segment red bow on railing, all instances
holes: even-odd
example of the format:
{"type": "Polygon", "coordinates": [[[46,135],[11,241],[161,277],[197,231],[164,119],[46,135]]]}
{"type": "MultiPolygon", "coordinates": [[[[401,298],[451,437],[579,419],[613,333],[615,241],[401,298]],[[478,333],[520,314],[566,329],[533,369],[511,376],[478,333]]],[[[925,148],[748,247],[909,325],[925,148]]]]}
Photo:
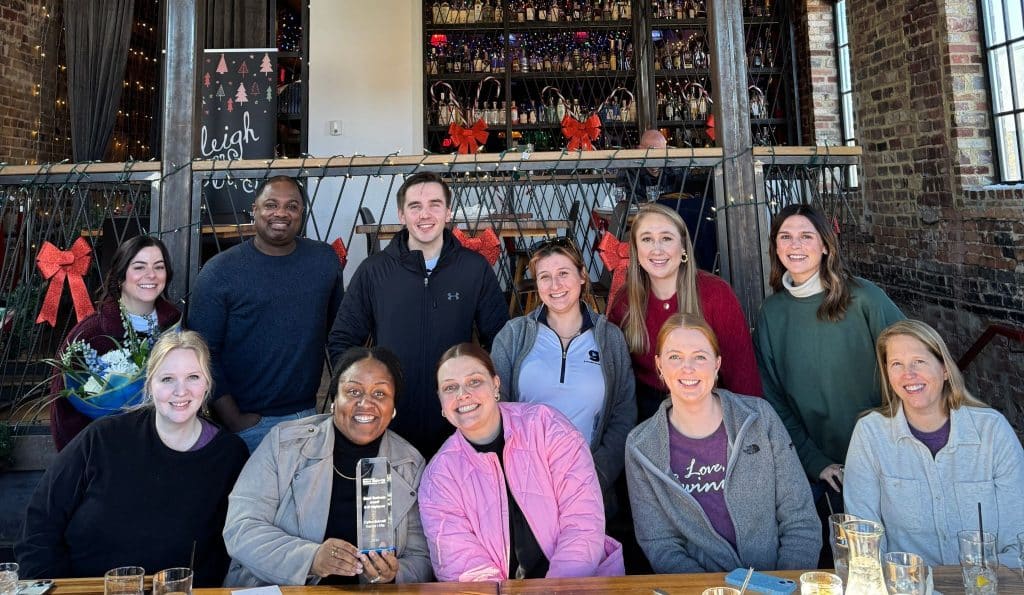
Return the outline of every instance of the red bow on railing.
{"type": "Polygon", "coordinates": [[[37,266],[45,279],[49,280],[49,287],[35,323],[47,322],[55,327],[58,309],[65,279],[67,279],[77,318],[80,321],[95,311],[82,277],[88,273],[91,261],[91,249],[85,238],[78,238],[69,251],[63,251],[48,241],[44,242],[36,260],[37,266]]]}
{"type": "Polygon", "coordinates": [[[716,140],[715,119],[714,114],[710,114],[706,120],[706,134],[711,141],[716,140]]]}
{"type": "Polygon", "coordinates": [[[456,227],[453,230],[453,234],[463,246],[480,254],[485,257],[489,264],[493,266],[497,261],[501,251],[501,244],[498,237],[492,228],[488,227],[478,232],[475,237],[469,237],[460,228],[456,227]]]}
{"type": "Polygon", "coordinates": [[[339,259],[342,268],[346,267],[348,253],[345,244],[341,237],[337,237],[331,244],[332,249],[334,250],[339,259]]]}
{"type": "Polygon", "coordinates": [[[614,299],[625,282],[627,266],[630,260],[629,243],[620,241],[615,235],[606,231],[602,236],[597,247],[600,257],[608,270],[612,272],[612,279],[609,291],[608,308],[609,312],[614,299]]]}
{"type": "Polygon", "coordinates": [[[596,114],[590,116],[582,122],[567,114],[561,121],[562,133],[569,141],[567,149],[571,151],[578,150],[593,150],[592,142],[598,139],[601,133],[601,125],[600,120],[596,114]]]}
{"type": "Polygon", "coordinates": [[[449,135],[454,143],[458,148],[459,154],[475,154],[481,146],[485,144],[489,135],[486,129],[487,125],[482,119],[478,119],[470,128],[465,128],[458,124],[454,123],[450,124],[449,129],[449,135]]]}

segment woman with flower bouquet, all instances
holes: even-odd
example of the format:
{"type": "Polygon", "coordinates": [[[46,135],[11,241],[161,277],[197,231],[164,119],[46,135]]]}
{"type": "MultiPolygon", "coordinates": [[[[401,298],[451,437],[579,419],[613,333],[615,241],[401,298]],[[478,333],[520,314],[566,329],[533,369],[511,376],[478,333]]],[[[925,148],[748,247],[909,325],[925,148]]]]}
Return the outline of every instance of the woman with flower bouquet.
{"type": "Polygon", "coordinates": [[[125,241],[116,250],[100,292],[97,311],[79,322],[67,335],[54,362],[59,371],[51,383],[51,395],[57,395],[50,404],[51,431],[57,450],[61,450],[95,418],[120,411],[122,407],[140,403],[142,396],[143,375],[149,352],[160,332],[179,322],[182,313],[164,296],[165,289],[173,274],[167,249],[159,239],[148,236],[136,236],[125,241]]]}
{"type": "Polygon", "coordinates": [[[139,565],[151,573],[165,568],[189,566],[194,569],[194,587],[220,587],[230,563],[222,535],[230,492],[247,459],[249,453],[242,439],[197,416],[211,390],[210,351],[201,336],[193,331],[165,332],[153,347],[144,379],[144,403],[121,414],[105,417],[91,424],[50,463],[26,508],[23,534],[13,549],[25,576],[55,578],[100,576],[110,568],[139,565]]]}

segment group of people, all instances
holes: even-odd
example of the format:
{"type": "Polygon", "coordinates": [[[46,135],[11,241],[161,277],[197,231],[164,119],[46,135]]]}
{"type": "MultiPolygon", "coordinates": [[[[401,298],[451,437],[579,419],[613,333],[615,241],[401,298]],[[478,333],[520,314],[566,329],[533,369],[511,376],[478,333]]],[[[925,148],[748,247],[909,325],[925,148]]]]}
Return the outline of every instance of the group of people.
{"type": "Polygon", "coordinates": [[[943,341],[931,327],[904,317],[879,287],[846,271],[833,227],[819,210],[805,205],[786,206],[774,219],[770,238],[772,295],[765,301],[752,337],[736,295],[725,281],[697,268],[687,225],[676,211],[655,203],[641,206],[629,230],[630,257],[626,286],[610,302],[607,317],[595,309],[586,265],[572,238],[556,237],[535,244],[528,263],[542,306],[511,321],[494,272],[483,257],[461,246],[448,229],[452,192],[440,176],[422,172],[408,177],[397,193],[398,216],[405,228],[388,246],[360,264],[343,296],[341,263],[329,246],[298,237],[306,207],[301,184],[287,177],[270,178],[258,192],[254,208],[256,237],[213,258],[200,272],[183,329],[162,332],[180,317],[162,295],[172,270],[165,249],[153,238],[135,238],[120,246],[98,311],[68,334],[102,349],[102,338],[123,336],[125,322],[159,337],[147,365],[144,406],[85,425],[55,400],[52,422],[60,453],[44,476],[27,509],[24,534],[15,551],[26,577],[96,576],[115,566],[138,564],[152,570],[195,563],[196,586],[379,582],[468,581],[623,574],[634,542],[655,573],[814,568],[819,562],[823,529],[815,503],[842,492],[832,507],[884,523],[889,547],[917,552],[930,564],[957,563],[956,530],[976,524],[977,501],[1003,545],[1024,528],[1024,450],[1004,417],[971,396],[943,341]],[[391,466],[394,542],[385,548],[359,546],[357,521],[359,460],[386,456],[391,466]],[[330,355],[329,412],[317,415],[314,409],[325,347],[330,355]],[[223,428],[198,415],[208,402],[223,428]]]}

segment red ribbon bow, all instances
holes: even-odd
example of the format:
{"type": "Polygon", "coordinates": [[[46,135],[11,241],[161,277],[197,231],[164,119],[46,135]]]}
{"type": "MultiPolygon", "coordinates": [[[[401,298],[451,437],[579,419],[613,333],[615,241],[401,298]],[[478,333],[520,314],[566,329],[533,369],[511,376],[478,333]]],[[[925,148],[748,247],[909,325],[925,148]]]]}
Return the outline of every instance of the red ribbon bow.
{"type": "Polygon", "coordinates": [[[342,268],[346,267],[348,253],[347,249],[341,237],[337,237],[331,244],[332,249],[334,250],[339,259],[342,268]]]}
{"type": "Polygon", "coordinates": [[[710,114],[706,120],[706,134],[711,141],[716,140],[715,119],[714,114],[710,114]]]}
{"type": "Polygon", "coordinates": [[[56,326],[57,314],[65,279],[67,279],[77,318],[80,321],[95,311],[82,277],[88,273],[91,261],[91,249],[87,241],[80,237],[75,241],[70,250],[64,252],[48,241],[44,242],[37,257],[37,266],[45,279],[50,281],[49,286],[38,316],[35,323],[47,322],[52,326],[56,326]]]}
{"type": "Polygon", "coordinates": [[[601,259],[608,270],[612,272],[612,280],[609,290],[608,310],[610,310],[614,299],[625,282],[627,266],[630,260],[630,254],[629,243],[620,241],[615,235],[606,231],[602,236],[597,247],[601,259]]]}
{"type": "Polygon", "coordinates": [[[497,261],[501,251],[501,244],[497,235],[492,228],[488,227],[481,231],[474,237],[469,237],[460,228],[456,227],[453,230],[453,234],[463,246],[480,254],[485,257],[489,264],[493,266],[497,261]]]}
{"type": "Polygon", "coordinates": [[[601,122],[597,115],[593,114],[582,122],[567,114],[561,121],[562,133],[569,141],[567,149],[571,151],[576,150],[593,150],[592,141],[597,140],[601,133],[601,122]]]}
{"type": "Polygon", "coordinates": [[[477,152],[481,146],[485,144],[489,135],[486,129],[487,125],[482,119],[478,119],[470,128],[465,128],[456,123],[452,123],[449,127],[449,134],[453,142],[458,148],[459,154],[473,154],[477,152]]]}

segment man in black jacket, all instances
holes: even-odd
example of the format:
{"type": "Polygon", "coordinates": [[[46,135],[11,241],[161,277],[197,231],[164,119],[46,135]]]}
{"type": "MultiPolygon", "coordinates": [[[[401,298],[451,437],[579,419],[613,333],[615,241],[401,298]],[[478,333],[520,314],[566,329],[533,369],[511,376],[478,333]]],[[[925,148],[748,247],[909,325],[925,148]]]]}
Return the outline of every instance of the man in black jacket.
{"type": "Polygon", "coordinates": [[[406,390],[396,401],[397,415],[390,428],[409,441],[429,460],[453,429],[441,416],[436,387],[436,365],[442,353],[454,344],[473,340],[474,324],[480,341],[487,348],[507,320],[507,304],[492,268],[482,256],[461,246],[445,225],[452,217],[450,188],[438,174],[424,172],[409,176],[397,192],[398,218],[405,227],[382,252],[368,257],[354,274],[330,333],[328,345],[332,362],[349,347],[365,344],[368,339],[395,352],[402,364],[406,390]]]}

